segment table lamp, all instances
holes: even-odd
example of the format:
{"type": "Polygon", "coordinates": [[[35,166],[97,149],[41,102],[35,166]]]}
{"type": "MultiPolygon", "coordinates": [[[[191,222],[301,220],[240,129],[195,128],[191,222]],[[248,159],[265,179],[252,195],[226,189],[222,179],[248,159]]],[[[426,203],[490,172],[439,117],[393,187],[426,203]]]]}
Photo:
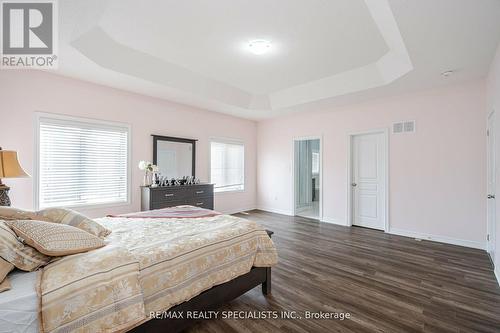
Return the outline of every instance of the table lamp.
{"type": "Polygon", "coordinates": [[[19,163],[17,156],[17,152],[13,151],[3,150],[0,146],[0,206],[10,206],[11,202],[8,193],[10,188],[2,183],[2,178],[9,178],[30,177],[22,168],[19,163]]]}

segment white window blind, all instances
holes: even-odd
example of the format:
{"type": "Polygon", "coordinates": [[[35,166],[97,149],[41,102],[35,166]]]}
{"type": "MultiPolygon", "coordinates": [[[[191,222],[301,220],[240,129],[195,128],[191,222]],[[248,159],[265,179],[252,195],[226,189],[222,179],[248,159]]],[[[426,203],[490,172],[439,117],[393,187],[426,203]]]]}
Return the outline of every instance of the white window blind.
{"type": "Polygon", "coordinates": [[[211,144],[211,182],[215,184],[214,188],[215,192],[229,191],[244,190],[244,144],[220,142],[213,141],[211,144]]]}
{"type": "Polygon", "coordinates": [[[38,160],[38,196],[37,207],[42,208],[60,206],[70,207],[75,206],[90,206],[94,205],[124,203],[128,202],[128,160],[129,128],[124,126],[115,126],[97,122],[40,117],[38,124],[39,135],[38,160]]]}

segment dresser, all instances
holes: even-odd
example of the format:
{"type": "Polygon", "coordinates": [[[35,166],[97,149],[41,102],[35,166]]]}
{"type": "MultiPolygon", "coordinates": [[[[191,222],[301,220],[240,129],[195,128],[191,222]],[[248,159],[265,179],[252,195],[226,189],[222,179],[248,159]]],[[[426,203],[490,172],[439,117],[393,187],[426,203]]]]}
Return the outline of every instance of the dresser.
{"type": "Polygon", "coordinates": [[[186,185],[178,186],[158,187],[154,188],[147,186],[141,186],[141,210],[143,211],[183,205],[190,205],[213,210],[214,206],[214,188],[213,184],[198,184],[194,185],[186,185]]]}

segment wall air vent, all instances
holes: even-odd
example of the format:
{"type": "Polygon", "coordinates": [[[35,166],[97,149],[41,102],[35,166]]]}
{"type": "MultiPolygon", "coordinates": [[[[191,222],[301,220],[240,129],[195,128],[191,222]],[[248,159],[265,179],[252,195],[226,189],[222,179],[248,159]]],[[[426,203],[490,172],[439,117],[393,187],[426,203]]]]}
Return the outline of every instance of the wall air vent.
{"type": "Polygon", "coordinates": [[[408,133],[414,133],[416,130],[416,125],[415,121],[403,121],[401,122],[393,123],[392,130],[393,134],[408,133]]]}
{"type": "Polygon", "coordinates": [[[405,121],[404,124],[404,132],[407,132],[411,133],[415,132],[415,121],[405,121]]]}
{"type": "Polygon", "coordinates": [[[393,126],[393,133],[396,134],[403,133],[404,127],[402,122],[398,122],[400,123],[394,123],[393,126]]]}

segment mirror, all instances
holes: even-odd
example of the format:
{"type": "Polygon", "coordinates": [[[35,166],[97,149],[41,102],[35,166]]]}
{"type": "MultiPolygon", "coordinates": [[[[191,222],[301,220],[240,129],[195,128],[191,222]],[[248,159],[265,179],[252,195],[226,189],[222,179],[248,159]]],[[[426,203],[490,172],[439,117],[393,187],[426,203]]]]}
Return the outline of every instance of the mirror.
{"type": "Polygon", "coordinates": [[[170,179],[175,178],[180,178],[186,176],[195,176],[195,146],[197,140],[153,135],[153,164],[157,165],[161,175],[170,179]]]}

